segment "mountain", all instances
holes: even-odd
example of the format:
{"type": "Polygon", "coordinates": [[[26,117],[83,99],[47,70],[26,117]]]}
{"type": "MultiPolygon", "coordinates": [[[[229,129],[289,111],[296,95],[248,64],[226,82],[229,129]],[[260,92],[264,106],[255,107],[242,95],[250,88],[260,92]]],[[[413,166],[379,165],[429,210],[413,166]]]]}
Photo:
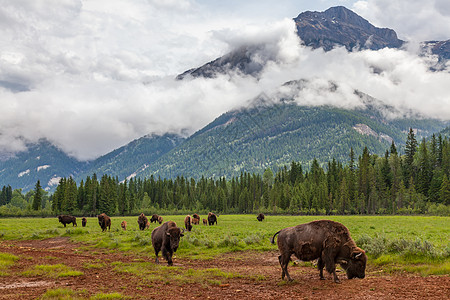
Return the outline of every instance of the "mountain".
{"type": "Polygon", "coordinates": [[[298,35],[305,44],[315,49],[322,48],[326,51],[332,50],[337,45],[345,46],[348,51],[355,49],[365,49],[378,50],[384,48],[398,48],[402,46],[404,41],[398,39],[395,31],[387,28],[378,28],[369,23],[369,22],[352,11],[342,6],[330,8],[323,12],[317,12],[307,11],[300,14],[294,19],[296,26],[298,35]]]}
{"type": "MultiPolygon", "coordinates": [[[[382,107],[368,98],[365,109],[353,110],[346,110],[326,106],[316,107],[300,106],[288,99],[277,105],[260,105],[253,108],[232,111],[224,114],[190,137],[186,141],[163,156],[152,165],[138,173],[138,178],[153,175],[170,178],[182,175],[188,177],[237,176],[242,172],[254,172],[262,174],[267,167],[275,171],[281,167],[288,165],[294,160],[299,162],[307,169],[315,157],[322,164],[334,158],[344,163],[348,162],[349,153],[351,146],[358,156],[366,145],[372,153],[383,155],[394,140],[398,147],[404,144],[409,127],[416,128],[418,139],[443,129],[447,124],[436,120],[414,119],[388,120],[382,115],[382,107]]],[[[256,99],[263,103],[265,99],[256,99]]]]}
{"type": "Polygon", "coordinates": [[[27,150],[16,154],[5,160],[0,160],[0,186],[6,185],[10,185],[14,188],[21,188],[25,191],[35,188],[37,180],[40,180],[42,188],[50,190],[56,187],[61,177],[67,177],[72,176],[85,167],[85,163],[80,162],[75,159],[70,157],[46,140],[43,139],[36,143],[27,145],[27,150]]]}
{"type": "MultiPolygon", "coordinates": [[[[375,27],[366,20],[350,10],[342,6],[328,8],[325,12],[309,11],[303,12],[293,19],[296,25],[297,34],[305,45],[314,49],[321,48],[328,52],[337,46],[343,46],[349,51],[355,51],[367,49],[376,50],[384,48],[399,48],[406,43],[398,38],[396,32],[392,29],[375,27]]],[[[265,45],[252,45],[248,44],[199,67],[188,70],[176,77],[179,80],[191,77],[195,78],[200,77],[212,78],[219,74],[225,74],[231,71],[256,76],[268,62],[275,60],[275,57],[268,56],[268,51],[264,51],[265,45]]],[[[450,40],[446,41],[422,42],[422,53],[429,53],[437,55],[439,60],[439,65],[432,68],[439,69],[450,59],[450,40]]]]}
{"type": "Polygon", "coordinates": [[[121,180],[135,176],[137,172],[141,172],[151,165],[159,158],[183,142],[184,138],[174,134],[165,134],[161,136],[155,135],[148,135],[133,141],[128,144],[113,151],[87,164],[83,170],[77,174],[75,178],[79,181],[95,173],[100,177],[105,174],[117,177],[121,180]]]}

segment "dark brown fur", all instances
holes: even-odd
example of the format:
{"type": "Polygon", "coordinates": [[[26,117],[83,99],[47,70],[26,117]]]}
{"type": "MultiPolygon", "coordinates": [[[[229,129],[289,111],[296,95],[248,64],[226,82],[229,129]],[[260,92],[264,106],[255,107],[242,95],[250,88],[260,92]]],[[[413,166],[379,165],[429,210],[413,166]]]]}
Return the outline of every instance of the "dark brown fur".
{"type": "Polygon", "coordinates": [[[144,213],[141,213],[139,217],[138,218],[139,229],[142,230],[144,230],[146,227],[148,220],[146,216],[145,217],[144,213]]]}
{"type": "Polygon", "coordinates": [[[185,223],[185,227],[187,231],[191,231],[192,229],[192,217],[189,215],[188,214],[185,218],[184,223],[185,223]]]}
{"type": "Polygon", "coordinates": [[[102,232],[106,231],[107,227],[110,232],[111,222],[111,220],[109,216],[108,217],[105,213],[101,213],[103,214],[98,215],[98,221],[100,226],[102,230],[102,232]]]}
{"type": "Polygon", "coordinates": [[[208,225],[208,223],[207,219],[203,219],[202,222],[203,220],[203,225],[208,225]]]}
{"type": "Polygon", "coordinates": [[[154,248],[156,257],[155,259],[155,263],[159,263],[158,255],[161,250],[163,258],[167,261],[169,266],[173,265],[172,256],[176,252],[179,245],[180,237],[184,236],[181,231],[180,227],[177,227],[176,223],[172,221],[168,221],[153,230],[151,235],[152,239],[152,244],[154,248]]]}
{"type": "Polygon", "coordinates": [[[258,213],[257,220],[261,222],[261,220],[262,222],[265,218],[264,214],[260,213],[259,215],[258,213]]]}
{"type": "Polygon", "coordinates": [[[86,227],[87,221],[87,220],[84,216],[82,219],[82,227],[86,227]]]}
{"type": "Polygon", "coordinates": [[[59,222],[61,222],[66,228],[66,224],[68,224],[72,223],[74,228],[74,226],[77,226],[76,219],[76,217],[68,215],[60,215],[58,216],[59,222]]]}
{"type": "Polygon", "coordinates": [[[200,216],[196,213],[195,212],[192,216],[192,224],[197,225],[200,223],[200,216]]]}
{"type": "Polygon", "coordinates": [[[340,282],[336,274],[336,263],[339,263],[346,271],[348,279],[365,277],[365,270],[367,259],[365,252],[361,249],[357,247],[348,230],[343,224],[328,220],[321,220],[282,229],[273,236],[271,242],[274,243],[274,238],[278,234],[277,244],[280,251],[279,261],[282,269],[282,279],[284,279],[286,274],[288,281],[292,280],[288,272],[287,267],[293,253],[299,260],[308,261],[318,259],[318,264],[320,279],[324,279],[323,274],[323,268],[325,267],[328,273],[333,274],[334,281],[338,283],[340,282]]]}
{"type": "Polygon", "coordinates": [[[160,217],[156,214],[153,214],[150,220],[151,223],[155,222],[155,224],[158,220],[158,217],[160,217]]]}
{"type": "Polygon", "coordinates": [[[214,222],[217,226],[217,217],[214,213],[210,212],[208,214],[207,220],[208,218],[208,224],[210,225],[214,225],[214,222]]]}
{"type": "Polygon", "coordinates": [[[162,224],[163,220],[164,219],[160,216],[158,216],[157,220],[159,224],[162,224]]]}

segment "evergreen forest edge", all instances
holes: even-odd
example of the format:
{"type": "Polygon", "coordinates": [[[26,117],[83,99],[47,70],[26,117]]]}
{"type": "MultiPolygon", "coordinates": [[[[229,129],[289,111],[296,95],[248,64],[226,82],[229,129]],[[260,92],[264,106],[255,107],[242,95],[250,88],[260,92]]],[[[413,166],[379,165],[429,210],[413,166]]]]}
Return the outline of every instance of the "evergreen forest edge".
{"type": "Polygon", "coordinates": [[[314,158],[309,171],[304,171],[300,163],[293,162],[274,174],[269,168],[261,175],[242,172],[240,176],[232,177],[230,181],[223,177],[217,179],[213,178],[189,179],[179,175],[176,179],[146,178],[133,178],[121,182],[116,178],[104,174],[99,180],[95,174],[88,176],[77,185],[72,177],[61,179],[54,193],[50,195],[42,189],[38,180],[34,189],[24,195],[21,189],[13,189],[9,186],[3,186],[0,196],[0,216],[52,216],[64,213],[79,216],[94,216],[103,212],[109,215],[136,215],[142,212],[148,215],[155,213],[162,214],[189,214],[193,212],[204,213],[211,211],[222,214],[251,213],[316,215],[395,214],[406,215],[415,214],[450,215],[450,141],[448,137],[432,136],[428,141],[424,138],[420,143],[416,140],[414,132],[411,128],[407,136],[404,156],[398,153],[394,141],[383,157],[369,152],[366,146],[356,162],[354,148],[350,149],[348,165],[343,165],[334,158],[326,164],[326,170],[314,158]]]}

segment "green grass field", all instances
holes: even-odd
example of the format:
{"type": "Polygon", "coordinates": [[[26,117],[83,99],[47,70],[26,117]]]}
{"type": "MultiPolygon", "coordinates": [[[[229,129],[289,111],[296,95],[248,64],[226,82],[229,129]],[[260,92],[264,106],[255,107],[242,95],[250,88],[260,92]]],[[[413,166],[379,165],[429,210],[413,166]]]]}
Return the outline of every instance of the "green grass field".
{"type": "MultiPolygon", "coordinates": [[[[383,270],[392,271],[400,270],[420,273],[424,275],[433,274],[450,274],[450,217],[400,216],[267,216],[263,222],[258,222],[255,215],[220,215],[218,219],[218,225],[210,226],[196,225],[191,232],[185,232],[176,256],[194,259],[208,259],[222,253],[251,250],[262,251],[277,250],[277,246],[270,243],[271,237],[280,229],[323,218],[334,220],[342,223],[348,227],[356,243],[368,253],[370,265],[383,266],[383,270]]],[[[88,218],[87,227],[81,227],[81,217],[77,220],[79,227],[73,227],[70,223],[65,229],[57,218],[14,218],[0,219],[0,239],[43,239],[61,236],[67,236],[76,242],[82,242],[88,247],[108,248],[113,251],[131,252],[150,257],[154,256],[151,240],[151,230],[160,224],[151,224],[150,230],[140,231],[138,228],[137,217],[113,217],[111,232],[101,232],[96,218],[88,218]],[[128,221],[128,231],[123,231],[119,224],[124,220],[128,221]]],[[[163,216],[165,221],[174,220],[180,227],[184,227],[184,216],[174,215],[172,216],[163,216]]]]}

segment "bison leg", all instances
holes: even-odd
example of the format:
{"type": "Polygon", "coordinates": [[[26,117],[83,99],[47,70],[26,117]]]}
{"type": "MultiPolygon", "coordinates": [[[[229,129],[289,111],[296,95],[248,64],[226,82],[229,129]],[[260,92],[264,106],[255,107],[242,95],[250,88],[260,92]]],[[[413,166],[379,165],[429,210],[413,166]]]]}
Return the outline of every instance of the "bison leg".
{"type": "Polygon", "coordinates": [[[319,257],[318,262],[319,275],[321,280],[324,280],[325,279],[323,275],[323,269],[325,265],[321,257],[319,257]]]}
{"type": "Polygon", "coordinates": [[[172,253],[171,253],[164,248],[162,250],[162,254],[164,258],[168,263],[169,266],[172,266],[173,264],[172,257],[172,253]]]}
{"type": "Polygon", "coordinates": [[[334,282],[336,283],[340,283],[340,281],[336,273],[336,270],[335,259],[337,255],[338,251],[336,247],[339,243],[339,240],[336,238],[328,238],[324,243],[325,247],[323,251],[322,252],[322,258],[325,265],[325,267],[328,273],[333,274],[334,282]]]}
{"type": "Polygon", "coordinates": [[[290,255],[281,255],[278,257],[282,271],[282,273],[281,277],[284,281],[285,276],[287,277],[288,281],[292,281],[292,279],[289,274],[287,268],[290,261],[290,255]]]}

